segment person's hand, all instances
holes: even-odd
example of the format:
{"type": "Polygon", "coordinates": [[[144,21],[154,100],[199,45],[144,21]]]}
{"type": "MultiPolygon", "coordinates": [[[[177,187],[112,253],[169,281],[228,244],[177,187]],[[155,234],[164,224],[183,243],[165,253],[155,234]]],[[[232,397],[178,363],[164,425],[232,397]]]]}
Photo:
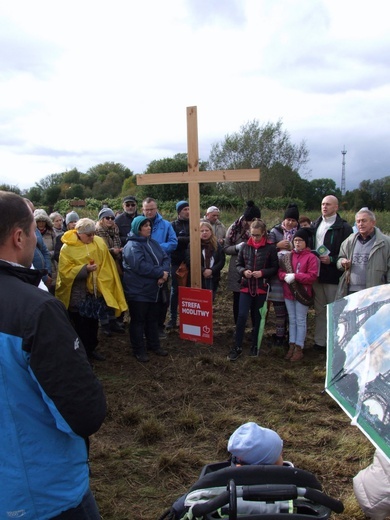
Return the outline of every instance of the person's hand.
{"type": "Polygon", "coordinates": [[[243,273],[244,277],[247,278],[251,278],[253,273],[252,272],[251,270],[245,270],[243,273]]]}
{"type": "Polygon", "coordinates": [[[212,276],[212,270],[210,269],[205,269],[203,272],[203,277],[206,278],[211,278],[212,276]]]}
{"type": "Polygon", "coordinates": [[[86,268],[88,273],[91,272],[96,271],[98,266],[96,265],[98,264],[93,263],[89,263],[86,268]]]}
{"type": "Polygon", "coordinates": [[[44,282],[48,289],[49,287],[50,289],[52,282],[52,277],[49,275],[47,275],[47,278],[45,282],[44,282]]]}
{"type": "Polygon", "coordinates": [[[328,255],[324,255],[319,257],[321,262],[322,263],[326,264],[330,264],[331,262],[330,256],[328,255]]]}
{"type": "Polygon", "coordinates": [[[293,273],[287,273],[285,276],[284,281],[289,284],[293,283],[295,280],[295,274],[293,273]]]}
{"type": "Polygon", "coordinates": [[[257,271],[253,271],[252,273],[252,276],[255,278],[260,278],[264,275],[263,274],[261,270],[257,271]]]}
{"type": "Polygon", "coordinates": [[[341,261],[341,265],[343,266],[345,270],[349,269],[351,266],[351,260],[346,259],[342,259],[341,261]]]}
{"type": "Polygon", "coordinates": [[[242,242],[238,244],[237,243],[235,247],[236,251],[240,251],[240,250],[245,244],[245,242],[242,242]]]}

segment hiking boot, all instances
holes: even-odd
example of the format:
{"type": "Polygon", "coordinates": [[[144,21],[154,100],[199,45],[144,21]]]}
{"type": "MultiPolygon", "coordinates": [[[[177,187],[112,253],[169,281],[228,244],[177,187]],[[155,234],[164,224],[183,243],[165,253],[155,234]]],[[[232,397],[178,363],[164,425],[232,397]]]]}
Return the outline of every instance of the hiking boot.
{"type": "Polygon", "coordinates": [[[287,354],[286,354],[284,359],[289,360],[291,359],[294,353],[296,346],[294,343],[290,343],[289,348],[287,354]]]}
{"type": "Polygon", "coordinates": [[[228,358],[228,360],[233,361],[237,360],[239,356],[240,356],[242,352],[242,348],[238,347],[234,347],[229,353],[228,358]]]}
{"type": "Polygon", "coordinates": [[[135,354],[136,360],[142,363],[148,362],[149,360],[149,356],[146,354],[135,354]]]}
{"type": "Polygon", "coordinates": [[[165,339],[167,338],[167,334],[165,332],[164,328],[159,328],[159,339],[165,339]]]}
{"type": "Polygon", "coordinates": [[[258,355],[258,351],[257,346],[252,346],[250,350],[250,357],[257,357],[258,355]]]}
{"type": "Polygon", "coordinates": [[[291,363],[292,362],[300,361],[303,357],[303,348],[296,346],[292,356],[290,359],[291,363]]]}
{"type": "Polygon", "coordinates": [[[110,331],[120,334],[125,334],[125,330],[123,325],[122,327],[116,320],[111,320],[109,324],[109,327],[110,331]]]}

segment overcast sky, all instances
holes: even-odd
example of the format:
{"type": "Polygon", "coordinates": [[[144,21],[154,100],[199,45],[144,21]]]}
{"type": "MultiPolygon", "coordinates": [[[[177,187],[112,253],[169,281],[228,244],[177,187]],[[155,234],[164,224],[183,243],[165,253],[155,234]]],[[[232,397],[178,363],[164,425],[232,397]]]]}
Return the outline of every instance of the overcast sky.
{"type": "Polygon", "coordinates": [[[110,161],[122,163],[136,173],[144,172],[149,162],[186,151],[186,106],[197,106],[200,159],[207,160],[213,143],[223,141],[225,135],[238,132],[243,124],[256,119],[261,123],[282,121],[294,144],[305,140],[310,153],[311,179],[327,177],[341,185],[342,149],[346,149],[346,189],[355,189],[362,180],[381,178],[390,174],[389,117],[390,83],[390,35],[386,0],[197,0],[90,1],[16,0],[1,3],[0,10],[0,182],[28,189],[45,176],[75,168],[83,172],[100,163],[110,161]]]}

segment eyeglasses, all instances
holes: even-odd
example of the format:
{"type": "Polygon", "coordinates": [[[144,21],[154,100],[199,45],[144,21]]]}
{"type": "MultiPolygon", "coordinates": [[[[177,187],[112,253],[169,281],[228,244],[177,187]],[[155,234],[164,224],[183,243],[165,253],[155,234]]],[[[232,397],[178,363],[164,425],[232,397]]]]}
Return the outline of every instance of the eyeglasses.
{"type": "Polygon", "coordinates": [[[103,217],[105,218],[103,219],[110,220],[114,221],[115,219],[115,217],[109,216],[105,216],[107,217],[103,217]]]}
{"type": "Polygon", "coordinates": [[[125,205],[127,207],[135,207],[136,205],[136,203],[128,202],[126,202],[125,205]]]}
{"type": "Polygon", "coordinates": [[[294,242],[306,242],[302,239],[298,238],[294,238],[294,242]]]}
{"type": "Polygon", "coordinates": [[[254,237],[261,237],[262,235],[261,234],[257,234],[251,233],[251,236],[254,237]]]}
{"type": "Polygon", "coordinates": [[[90,232],[92,233],[80,233],[78,234],[83,234],[87,236],[88,237],[93,237],[95,234],[95,232],[90,232]]]}

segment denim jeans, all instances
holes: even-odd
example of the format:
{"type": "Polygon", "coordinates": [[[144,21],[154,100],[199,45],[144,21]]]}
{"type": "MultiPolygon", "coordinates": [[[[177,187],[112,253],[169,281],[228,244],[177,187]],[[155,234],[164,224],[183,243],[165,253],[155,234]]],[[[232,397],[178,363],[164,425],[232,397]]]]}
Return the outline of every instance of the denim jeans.
{"type": "Polygon", "coordinates": [[[84,496],[80,504],[75,508],[70,509],[51,519],[52,520],[100,520],[101,518],[96,502],[91,490],[89,490],[84,496]]]}
{"type": "Polygon", "coordinates": [[[309,307],[304,305],[300,303],[296,300],[292,300],[286,299],[285,301],[288,313],[289,319],[289,342],[294,343],[298,346],[303,348],[306,336],[307,326],[307,315],[309,307]]]}
{"type": "Polygon", "coordinates": [[[257,341],[261,318],[259,310],[265,302],[266,298],[266,294],[259,294],[253,297],[248,293],[240,292],[239,308],[236,326],[236,334],[235,339],[236,343],[236,347],[242,348],[243,338],[244,338],[245,328],[249,312],[250,310],[253,324],[252,337],[252,346],[257,345],[257,341]]]}

